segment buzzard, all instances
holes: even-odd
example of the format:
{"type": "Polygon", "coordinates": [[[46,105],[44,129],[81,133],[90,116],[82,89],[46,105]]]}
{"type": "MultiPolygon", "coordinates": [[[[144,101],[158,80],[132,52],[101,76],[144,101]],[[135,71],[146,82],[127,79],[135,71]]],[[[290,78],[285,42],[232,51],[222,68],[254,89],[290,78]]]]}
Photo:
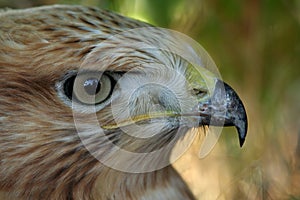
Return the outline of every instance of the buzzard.
{"type": "Polygon", "coordinates": [[[170,164],[170,154],[174,146],[187,135],[188,130],[211,125],[216,127],[233,126],[237,128],[240,144],[243,145],[247,130],[247,119],[244,107],[236,92],[209,68],[211,62],[207,55],[185,36],[169,30],[156,28],[149,24],[128,18],[109,11],[80,6],[54,5],[21,10],[8,10],[0,12],[0,176],[0,190],[7,192],[8,199],[96,199],[195,199],[186,184],[170,164]]]}

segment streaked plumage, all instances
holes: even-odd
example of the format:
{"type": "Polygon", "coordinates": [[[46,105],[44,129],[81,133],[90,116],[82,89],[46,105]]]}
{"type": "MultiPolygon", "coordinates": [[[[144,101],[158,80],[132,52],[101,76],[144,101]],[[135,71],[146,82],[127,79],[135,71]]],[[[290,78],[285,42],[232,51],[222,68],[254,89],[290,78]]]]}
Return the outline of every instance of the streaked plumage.
{"type": "MultiPolygon", "coordinates": [[[[79,6],[50,6],[23,10],[0,12],[0,159],[0,188],[8,193],[10,198],[21,199],[170,199],[194,199],[187,186],[174,169],[170,166],[150,172],[140,173],[121,172],[104,165],[96,159],[113,154],[114,148],[106,141],[111,141],[114,145],[131,152],[152,152],[160,149],[166,144],[172,144],[179,140],[190,127],[186,127],[177,135],[178,119],[172,115],[165,121],[159,117],[143,116],[150,111],[161,112],[166,110],[180,113],[175,97],[162,88],[148,87],[138,90],[128,99],[122,99],[125,93],[112,99],[120,87],[128,84],[123,91],[137,83],[150,79],[164,82],[173,87],[176,95],[187,99],[183,106],[190,109],[189,97],[196,96],[206,115],[215,115],[211,110],[210,101],[200,96],[199,89],[206,89],[202,84],[192,94],[183,81],[180,85],[180,75],[188,72],[188,63],[172,53],[158,53],[125,46],[143,38],[138,34],[134,37],[125,35],[112,39],[112,43],[101,46],[101,42],[116,34],[135,28],[147,27],[151,29],[151,25],[124,17],[112,12],[79,6]],[[110,86],[117,87],[113,93],[96,105],[97,118],[104,131],[99,134],[92,110],[93,105],[88,98],[82,97],[79,91],[75,99],[69,89],[77,89],[76,75],[83,78],[83,83],[93,85],[97,78],[84,79],[86,74],[90,77],[98,72],[107,79],[101,81],[101,88],[108,79],[110,86]],[[149,138],[137,138],[124,134],[124,128],[128,128],[131,133],[144,134],[143,130],[132,128],[133,125],[126,121],[123,108],[129,108],[135,122],[142,127],[152,130],[159,129],[161,133],[149,138]],[[106,54],[115,56],[109,62],[100,59],[106,54]],[[110,105],[112,101],[118,107],[116,114],[110,105]],[[174,75],[165,69],[175,69],[174,75]],[[120,118],[119,124],[115,122],[116,118],[114,114],[120,118]],[[154,109],[150,104],[155,104],[154,109]]],[[[245,112],[240,100],[229,86],[225,85],[227,100],[222,102],[229,113],[233,114],[229,119],[225,118],[225,125],[235,125],[239,130],[240,142],[244,142],[247,126],[245,112]]],[[[155,31],[157,38],[161,37],[172,42],[172,36],[166,36],[164,31],[155,31]]],[[[157,162],[163,162],[169,158],[170,151],[166,151],[157,162]]],[[[199,125],[208,125],[205,116],[199,125]]],[[[221,125],[218,121],[210,120],[215,125],[221,125]]],[[[121,159],[116,161],[123,165],[121,159]]],[[[218,113],[217,107],[212,109],[218,113]]],[[[216,97],[211,94],[211,99],[216,97]]],[[[194,77],[192,72],[190,78],[194,77]]]]}

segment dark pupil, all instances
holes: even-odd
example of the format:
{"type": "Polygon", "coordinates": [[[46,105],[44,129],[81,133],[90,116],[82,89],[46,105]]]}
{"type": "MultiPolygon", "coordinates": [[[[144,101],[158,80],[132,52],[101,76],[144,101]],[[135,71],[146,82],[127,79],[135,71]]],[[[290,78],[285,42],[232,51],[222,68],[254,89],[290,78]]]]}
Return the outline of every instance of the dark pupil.
{"type": "Polygon", "coordinates": [[[84,83],[84,90],[85,90],[87,94],[91,95],[95,95],[96,94],[100,91],[101,87],[101,84],[98,79],[92,78],[94,79],[87,79],[84,83]]]}

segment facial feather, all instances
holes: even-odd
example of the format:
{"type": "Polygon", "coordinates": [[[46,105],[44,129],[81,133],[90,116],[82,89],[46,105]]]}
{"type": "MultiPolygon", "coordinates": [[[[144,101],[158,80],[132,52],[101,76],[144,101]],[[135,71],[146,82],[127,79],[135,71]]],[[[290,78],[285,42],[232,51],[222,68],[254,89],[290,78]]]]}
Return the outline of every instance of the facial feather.
{"type": "MultiPolygon", "coordinates": [[[[77,70],[84,64],[95,64],[99,71],[99,64],[92,59],[85,59],[96,53],[102,54],[93,50],[99,48],[99,44],[113,34],[129,29],[140,27],[148,27],[149,25],[138,21],[132,20],[111,12],[96,9],[77,6],[51,6],[19,11],[12,11],[1,12],[0,17],[1,22],[0,29],[0,128],[0,156],[1,160],[0,171],[0,188],[9,192],[9,198],[24,199],[137,199],[169,198],[193,199],[192,195],[184,183],[171,166],[151,173],[139,174],[122,173],[104,166],[88,151],[82,142],[80,137],[86,138],[86,143],[91,151],[98,155],[111,155],[113,151],[103,138],[91,124],[92,117],[88,115],[75,127],[73,111],[57,94],[56,85],[68,71],[77,70]],[[96,192],[95,185],[97,177],[100,181],[97,186],[101,190],[96,192]],[[79,129],[81,134],[77,134],[79,129]]],[[[135,140],[131,137],[122,137],[122,131],[104,133],[112,142],[130,150],[141,151],[151,151],[170,140],[170,134],[162,134],[149,140],[135,140]]],[[[114,65],[110,65],[110,70],[129,71],[132,67],[135,59],[143,60],[147,58],[156,59],[166,62],[167,54],[161,56],[154,52],[148,56],[142,50],[138,51],[132,50],[132,58],[116,57],[114,65]]],[[[110,120],[112,113],[110,108],[106,108],[97,114],[100,122],[110,120]]],[[[171,131],[162,126],[160,130],[171,131]]]]}
{"type": "Polygon", "coordinates": [[[109,11],[79,6],[47,6],[22,10],[0,12],[0,143],[0,189],[8,191],[9,198],[22,199],[155,199],[195,199],[185,183],[170,164],[170,155],[175,144],[182,139],[190,128],[208,125],[214,113],[213,123],[217,126],[234,125],[238,128],[241,145],[244,141],[247,129],[247,120],[245,110],[239,98],[230,86],[226,85],[226,90],[215,87],[224,85],[215,74],[206,69],[213,63],[205,51],[192,45],[190,40],[181,34],[157,28],[145,23],[127,18],[109,11]],[[210,103],[215,99],[217,104],[210,103]],[[225,93],[226,99],[221,98],[225,93]]]}

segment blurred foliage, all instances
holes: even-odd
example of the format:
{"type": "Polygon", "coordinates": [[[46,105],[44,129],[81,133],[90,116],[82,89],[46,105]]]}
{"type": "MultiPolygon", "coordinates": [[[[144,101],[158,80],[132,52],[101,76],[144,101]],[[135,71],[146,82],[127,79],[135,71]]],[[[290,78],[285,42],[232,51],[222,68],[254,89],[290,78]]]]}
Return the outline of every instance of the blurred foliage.
{"type": "MultiPolygon", "coordinates": [[[[142,0],[0,0],[0,7],[22,8],[41,5],[62,3],[67,4],[78,4],[99,7],[116,11],[128,16],[140,19],[156,25],[177,30],[186,34],[198,41],[210,54],[215,61],[225,81],[229,83],[237,90],[244,102],[249,116],[249,134],[245,145],[242,150],[237,149],[236,141],[226,134],[222,134],[220,142],[226,146],[228,159],[227,165],[232,169],[232,180],[236,180],[237,185],[233,186],[234,190],[234,199],[245,199],[244,189],[257,195],[252,198],[249,193],[246,199],[300,199],[300,114],[300,0],[254,0],[250,1],[232,0],[213,0],[209,1],[199,0],[142,0]]],[[[223,132],[232,132],[232,130],[226,130],[223,132]]]]}

